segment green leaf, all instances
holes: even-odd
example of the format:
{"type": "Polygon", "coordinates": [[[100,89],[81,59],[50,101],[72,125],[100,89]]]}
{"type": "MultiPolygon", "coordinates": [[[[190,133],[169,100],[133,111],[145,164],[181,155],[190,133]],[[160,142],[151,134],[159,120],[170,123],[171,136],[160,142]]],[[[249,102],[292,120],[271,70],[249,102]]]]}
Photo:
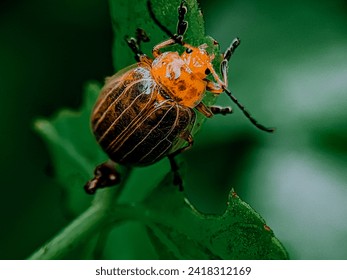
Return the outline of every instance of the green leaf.
{"type": "Polygon", "coordinates": [[[64,190],[65,196],[66,207],[70,214],[74,216],[82,212],[90,204],[91,198],[84,193],[83,186],[91,177],[94,169],[96,165],[106,160],[106,156],[97,144],[91,132],[90,125],[90,117],[91,111],[100,90],[100,85],[95,83],[89,83],[85,90],[85,98],[84,103],[78,112],[66,109],[62,110],[54,117],[50,120],[44,119],[39,119],[35,121],[34,126],[35,130],[42,136],[46,143],[51,154],[54,167],[55,176],[64,190]]]}
{"type": "Polygon", "coordinates": [[[148,232],[153,244],[156,249],[159,256],[164,259],[287,259],[288,255],[286,251],[262,217],[247,204],[240,199],[233,190],[231,190],[225,212],[221,215],[209,215],[201,213],[195,209],[183,195],[170,185],[168,181],[172,178],[169,175],[162,183],[160,187],[153,192],[147,199],[145,203],[149,210],[148,216],[151,221],[148,225],[148,232]]]}

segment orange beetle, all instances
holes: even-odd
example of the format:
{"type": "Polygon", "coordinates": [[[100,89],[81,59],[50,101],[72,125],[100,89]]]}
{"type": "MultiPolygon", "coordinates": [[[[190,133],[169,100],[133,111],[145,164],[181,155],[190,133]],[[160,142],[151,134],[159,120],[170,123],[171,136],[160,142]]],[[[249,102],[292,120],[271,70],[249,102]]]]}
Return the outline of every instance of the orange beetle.
{"type": "Polygon", "coordinates": [[[206,106],[201,102],[207,90],[217,95],[225,91],[256,127],[267,132],[272,132],[273,128],[267,128],[257,122],[236,99],[227,88],[227,67],[229,59],[240,42],[238,38],[234,39],[228,49],[224,52],[221,64],[222,80],[218,75],[212,65],[214,57],[206,52],[207,44],[195,47],[183,41],[183,36],[187,29],[188,24],[184,19],[187,9],[183,0],[178,8],[178,16],[177,35],[173,34],[157,20],[148,0],[148,6],[151,16],[158,26],[169,35],[169,39],[155,46],[152,52],[154,60],[142,53],[139,47],[141,41],[148,41],[148,37],[141,29],[137,29],[137,38],[126,39],[128,44],[135,54],[138,63],[117,73],[113,76],[107,79],[93,110],[91,121],[94,134],[98,142],[107,154],[111,160],[98,166],[95,170],[95,177],[86,184],[85,189],[87,193],[92,194],[99,188],[113,185],[119,182],[119,175],[114,167],[114,162],[129,166],[143,166],[155,163],[164,157],[169,158],[174,177],[174,182],[182,191],[183,186],[174,157],[192,146],[194,141],[191,133],[196,117],[195,109],[209,118],[216,114],[228,114],[232,112],[230,107],[206,106]],[[178,43],[186,49],[182,54],[170,51],[162,53],[161,49],[178,43]],[[176,148],[178,141],[186,141],[186,145],[181,148],[176,148]],[[212,74],[214,81],[207,79],[208,74],[212,74]]]}

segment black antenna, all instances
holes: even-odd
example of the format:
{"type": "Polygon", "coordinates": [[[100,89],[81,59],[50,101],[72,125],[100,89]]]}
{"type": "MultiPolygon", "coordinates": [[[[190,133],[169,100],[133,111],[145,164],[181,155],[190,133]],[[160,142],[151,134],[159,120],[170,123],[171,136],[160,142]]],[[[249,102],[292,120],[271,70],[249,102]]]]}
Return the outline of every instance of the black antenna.
{"type": "Polygon", "coordinates": [[[232,95],[232,94],[229,90],[224,88],[225,93],[229,96],[234,103],[239,107],[246,117],[250,120],[252,124],[256,126],[257,128],[266,132],[270,132],[271,133],[275,131],[275,129],[273,128],[268,128],[259,123],[255,120],[241,103],[240,104],[236,97],[232,95]]]}
{"type": "Polygon", "coordinates": [[[159,21],[155,14],[153,10],[151,1],[147,1],[147,7],[150,15],[152,19],[159,28],[177,43],[181,45],[182,45],[185,43],[181,40],[183,40],[183,36],[174,34],[165,26],[159,21]]]}

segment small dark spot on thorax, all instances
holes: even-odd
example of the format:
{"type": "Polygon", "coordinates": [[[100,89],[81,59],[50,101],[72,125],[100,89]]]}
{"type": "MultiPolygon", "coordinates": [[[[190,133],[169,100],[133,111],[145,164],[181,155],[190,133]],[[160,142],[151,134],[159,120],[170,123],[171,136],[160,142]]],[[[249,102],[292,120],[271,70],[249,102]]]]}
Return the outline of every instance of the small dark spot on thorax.
{"type": "Polygon", "coordinates": [[[179,86],[179,90],[182,91],[186,90],[186,85],[184,84],[180,85],[179,86]]]}
{"type": "Polygon", "coordinates": [[[186,84],[186,82],[184,81],[179,81],[177,85],[179,90],[181,91],[185,91],[187,87],[186,84]]]}

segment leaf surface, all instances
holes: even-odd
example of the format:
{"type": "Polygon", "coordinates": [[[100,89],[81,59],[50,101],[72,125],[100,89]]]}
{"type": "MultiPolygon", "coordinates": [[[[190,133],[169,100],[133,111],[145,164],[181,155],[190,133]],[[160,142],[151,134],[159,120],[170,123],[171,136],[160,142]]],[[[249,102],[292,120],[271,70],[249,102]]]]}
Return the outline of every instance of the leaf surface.
{"type": "Polygon", "coordinates": [[[150,211],[148,215],[153,223],[148,225],[148,233],[161,258],[188,259],[288,259],[288,254],[280,242],[274,235],[273,231],[267,226],[265,220],[245,202],[241,200],[233,190],[231,190],[228,200],[225,212],[221,215],[209,215],[201,213],[194,208],[185,197],[172,186],[170,186],[170,175],[162,183],[160,187],[153,192],[146,201],[146,205],[150,211]]]}
{"type": "Polygon", "coordinates": [[[68,211],[73,216],[80,213],[90,204],[91,198],[84,193],[83,186],[91,177],[94,169],[96,165],[106,160],[106,156],[97,144],[91,131],[90,126],[90,117],[91,111],[100,90],[100,85],[93,83],[89,83],[85,90],[85,98],[84,103],[79,111],[75,111],[67,109],[61,110],[56,116],[51,119],[39,119],[35,121],[34,128],[44,139],[49,149],[54,167],[55,176],[59,182],[63,190],[64,198],[64,202],[68,211]]]}

